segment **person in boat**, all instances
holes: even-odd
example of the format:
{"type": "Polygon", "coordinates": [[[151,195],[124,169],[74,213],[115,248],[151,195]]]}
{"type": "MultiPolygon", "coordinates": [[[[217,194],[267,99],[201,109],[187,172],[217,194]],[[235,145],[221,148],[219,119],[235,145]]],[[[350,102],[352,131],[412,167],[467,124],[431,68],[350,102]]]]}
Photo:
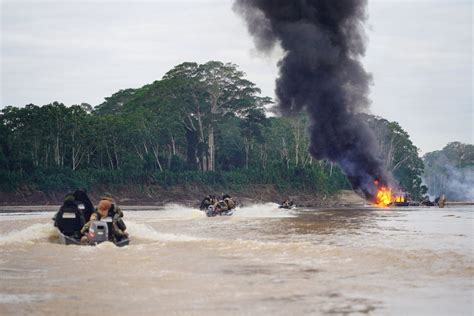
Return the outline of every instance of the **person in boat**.
{"type": "Polygon", "coordinates": [[[294,204],[292,200],[286,199],[286,200],[282,202],[279,208],[291,209],[292,208],[294,204]]]}
{"type": "Polygon", "coordinates": [[[122,211],[121,211],[120,207],[117,206],[111,194],[110,193],[106,193],[100,198],[101,202],[103,200],[107,200],[111,203],[111,207],[109,211],[109,216],[113,217],[114,216],[116,215],[120,217],[121,218],[124,216],[122,211]]]}
{"type": "Polygon", "coordinates": [[[213,195],[207,195],[202,201],[200,205],[200,209],[202,210],[206,210],[210,207],[208,206],[214,205],[217,201],[216,197],[213,195]]]}
{"type": "Polygon", "coordinates": [[[83,206],[82,211],[84,218],[85,222],[88,222],[91,216],[94,211],[94,207],[90,199],[89,198],[85,189],[77,189],[73,194],[76,204],[81,205],[83,206]]]}
{"type": "Polygon", "coordinates": [[[201,202],[200,206],[200,210],[205,210],[209,207],[210,203],[210,195],[207,195],[201,202]]]}
{"type": "Polygon", "coordinates": [[[216,202],[213,209],[215,214],[220,214],[229,210],[228,206],[225,201],[221,200],[221,201],[216,202]]]}
{"type": "Polygon", "coordinates": [[[101,200],[98,205],[95,212],[91,215],[90,219],[83,227],[81,231],[82,236],[81,238],[81,242],[86,243],[90,240],[88,238],[88,234],[91,224],[95,221],[99,221],[104,218],[108,217],[112,218],[112,226],[111,224],[112,231],[111,235],[113,239],[110,241],[116,242],[128,237],[128,233],[126,231],[126,227],[123,221],[123,214],[117,206],[108,198],[101,200]],[[116,211],[118,209],[120,213],[116,211]]]}
{"type": "Polygon", "coordinates": [[[214,199],[215,203],[209,206],[207,212],[208,216],[211,216],[224,215],[222,214],[230,211],[236,207],[236,203],[235,202],[230,195],[226,194],[224,195],[223,196],[221,200],[214,199]]]}
{"type": "Polygon", "coordinates": [[[227,209],[227,210],[231,210],[235,208],[236,207],[236,203],[233,199],[229,194],[225,194],[224,196],[223,194],[223,200],[226,205],[227,209]]]}
{"type": "MultiPolygon", "coordinates": [[[[76,217],[79,221],[78,229],[84,225],[85,221],[83,214],[80,210],[77,202],[74,197],[74,193],[68,193],[65,197],[62,205],[59,210],[56,214],[54,218],[54,226],[61,230],[62,230],[60,222],[63,217],[63,213],[74,213],[76,217]]],[[[81,234],[77,230],[71,237],[79,239],[81,234]]]]}

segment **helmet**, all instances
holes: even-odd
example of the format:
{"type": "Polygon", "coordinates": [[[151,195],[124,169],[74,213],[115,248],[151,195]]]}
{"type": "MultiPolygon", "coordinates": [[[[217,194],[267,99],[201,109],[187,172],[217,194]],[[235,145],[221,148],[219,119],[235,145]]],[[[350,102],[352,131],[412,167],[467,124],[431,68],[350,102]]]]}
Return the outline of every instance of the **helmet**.
{"type": "Polygon", "coordinates": [[[71,193],[67,193],[69,194],[66,194],[64,198],[64,202],[71,202],[75,201],[74,195],[71,193]]]}
{"type": "Polygon", "coordinates": [[[106,200],[113,201],[113,199],[112,194],[111,194],[107,192],[105,193],[101,196],[101,200],[106,200]]]}

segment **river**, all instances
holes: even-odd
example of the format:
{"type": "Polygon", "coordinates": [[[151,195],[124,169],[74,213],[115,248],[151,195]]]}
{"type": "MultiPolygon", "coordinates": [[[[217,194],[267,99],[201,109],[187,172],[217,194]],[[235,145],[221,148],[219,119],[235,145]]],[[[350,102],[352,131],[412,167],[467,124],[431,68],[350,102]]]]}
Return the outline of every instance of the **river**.
{"type": "Polygon", "coordinates": [[[202,212],[181,205],[169,205],[151,210],[131,211],[124,207],[126,223],[133,243],[120,249],[107,242],[98,246],[67,246],[59,244],[51,219],[54,212],[26,212],[0,213],[0,315],[302,315],[472,315],[474,311],[473,222],[474,207],[428,208],[401,208],[379,209],[365,208],[330,210],[306,209],[285,211],[270,203],[240,208],[232,217],[206,218],[202,212]]]}

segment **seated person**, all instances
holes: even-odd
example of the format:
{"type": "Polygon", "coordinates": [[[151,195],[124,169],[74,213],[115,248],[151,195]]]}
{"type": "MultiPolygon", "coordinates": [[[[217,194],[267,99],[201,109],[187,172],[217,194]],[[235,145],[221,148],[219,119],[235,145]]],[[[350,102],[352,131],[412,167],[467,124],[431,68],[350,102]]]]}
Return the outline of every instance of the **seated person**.
{"type": "Polygon", "coordinates": [[[200,209],[203,210],[207,210],[210,205],[214,204],[212,199],[211,195],[207,195],[202,201],[200,205],[200,209]]]}
{"type": "Polygon", "coordinates": [[[111,217],[115,217],[113,216],[117,215],[122,218],[123,217],[123,213],[120,208],[115,203],[111,194],[110,193],[106,193],[101,197],[101,201],[103,200],[107,200],[112,204],[110,209],[109,212],[109,216],[111,217]]]}
{"type": "Polygon", "coordinates": [[[294,206],[294,202],[291,200],[287,199],[281,203],[279,207],[280,208],[288,209],[292,209],[294,206]]]}
{"type": "Polygon", "coordinates": [[[227,210],[231,210],[235,208],[236,207],[236,203],[235,202],[230,195],[227,194],[223,196],[223,200],[225,203],[227,207],[227,210]]]}
{"type": "Polygon", "coordinates": [[[82,237],[80,242],[86,243],[89,241],[88,234],[91,223],[95,221],[99,221],[104,218],[108,217],[112,217],[112,226],[111,224],[112,231],[109,235],[111,236],[113,242],[119,241],[124,238],[128,237],[128,233],[125,232],[126,227],[122,219],[123,214],[120,210],[120,213],[117,212],[117,208],[113,207],[116,206],[108,199],[102,199],[99,203],[95,212],[91,215],[90,219],[83,227],[81,231],[82,237]]]}
{"type": "Polygon", "coordinates": [[[226,202],[221,200],[221,201],[216,202],[214,205],[214,212],[218,214],[229,210],[228,206],[226,202]]]}
{"type": "Polygon", "coordinates": [[[84,207],[82,211],[84,218],[86,222],[89,221],[90,217],[94,211],[94,207],[90,199],[89,198],[85,189],[77,189],[73,194],[77,204],[80,205],[82,204],[84,207]]]}
{"type": "Polygon", "coordinates": [[[63,203],[59,210],[56,214],[54,218],[54,226],[58,228],[62,233],[68,236],[75,238],[80,238],[80,232],[82,226],[83,226],[85,221],[82,213],[79,209],[76,201],[73,194],[70,193],[65,196],[63,203]],[[64,216],[65,212],[66,213],[74,214],[72,218],[64,216]]]}

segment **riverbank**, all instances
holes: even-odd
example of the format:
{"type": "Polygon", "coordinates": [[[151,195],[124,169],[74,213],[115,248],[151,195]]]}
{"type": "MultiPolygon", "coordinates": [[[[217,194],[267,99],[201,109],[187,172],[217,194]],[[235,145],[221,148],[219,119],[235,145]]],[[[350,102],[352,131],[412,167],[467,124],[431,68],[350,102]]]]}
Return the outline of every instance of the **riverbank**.
{"type": "MultiPolygon", "coordinates": [[[[243,189],[227,190],[220,188],[216,188],[205,186],[189,186],[183,185],[165,189],[159,186],[135,187],[131,187],[119,190],[109,190],[105,188],[94,190],[88,193],[93,202],[96,202],[104,192],[110,192],[119,204],[123,205],[152,206],[159,206],[171,203],[178,203],[182,205],[197,206],[202,198],[208,194],[212,194],[221,195],[227,193],[235,197],[238,202],[244,204],[273,202],[278,203],[287,198],[292,199],[298,206],[305,207],[335,207],[353,205],[362,205],[366,202],[352,191],[343,190],[335,194],[329,194],[307,191],[302,191],[280,190],[272,185],[252,185],[243,189]]],[[[39,205],[60,205],[66,192],[45,192],[29,190],[23,190],[14,192],[0,192],[0,205],[16,206],[39,205]]]]}

